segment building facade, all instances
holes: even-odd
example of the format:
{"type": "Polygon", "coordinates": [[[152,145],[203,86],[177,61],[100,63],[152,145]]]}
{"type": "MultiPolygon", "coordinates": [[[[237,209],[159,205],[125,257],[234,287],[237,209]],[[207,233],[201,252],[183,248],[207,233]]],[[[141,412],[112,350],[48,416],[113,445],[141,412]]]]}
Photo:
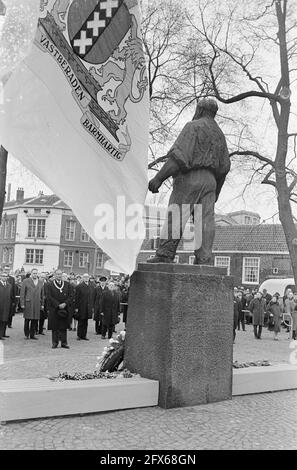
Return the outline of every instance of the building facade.
{"type": "MultiPolygon", "coordinates": [[[[22,268],[27,272],[36,267],[39,271],[50,272],[58,267],[67,273],[74,272],[80,274],[87,272],[94,275],[111,274],[103,267],[109,258],[96,244],[84,230],[69,207],[55,195],[48,196],[41,194],[34,198],[24,198],[24,191],[20,188],[17,192],[15,201],[5,203],[0,231],[0,266],[10,265],[12,272],[22,268]]],[[[216,232],[213,247],[213,265],[226,267],[228,274],[233,276],[235,285],[252,288],[257,287],[267,278],[292,277],[292,267],[282,226],[278,225],[261,224],[259,215],[251,212],[240,211],[216,216],[216,232]]],[[[149,257],[154,256],[160,237],[160,233],[167,209],[162,207],[147,206],[144,218],[147,233],[136,262],[145,262],[149,257]]],[[[193,223],[189,221],[177,251],[175,262],[190,264],[194,263],[194,232],[193,223]]]]}
{"type": "Polygon", "coordinates": [[[69,207],[55,195],[48,196],[41,194],[34,198],[24,198],[24,191],[20,188],[17,192],[15,201],[8,202],[4,205],[2,221],[0,232],[0,266],[9,265],[12,271],[23,269],[27,272],[34,268],[46,272],[51,272],[58,267],[68,273],[72,271],[81,274],[85,272],[96,275],[107,274],[103,264],[108,258],[83,229],[69,207]]]}

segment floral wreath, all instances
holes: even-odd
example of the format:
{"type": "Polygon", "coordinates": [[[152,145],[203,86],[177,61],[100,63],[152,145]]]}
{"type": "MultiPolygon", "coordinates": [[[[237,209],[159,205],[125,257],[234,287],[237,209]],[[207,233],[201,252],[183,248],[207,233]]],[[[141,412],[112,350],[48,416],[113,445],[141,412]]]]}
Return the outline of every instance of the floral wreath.
{"type": "Polygon", "coordinates": [[[122,330],[116,337],[116,339],[112,338],[109,341],[109,346],[106,347],[105,346],[101,356],[97,357],[98,362],[95,367],[99,369],[100,372],[114,372],[120,369],[124,359],[125,343],[125,338],[126,332],[122,330]]]}
{"type": "Polygon", "coordinates": [[[109,346],[104,348],[101,356],[97,357],[96,371],[89,373],[78,372],[71,374],[64,372],[63,373],[59,372],[58,376],[49,377],[50,380],[58,381],[73,380],[103,379],[127,378],[131,378],[138,375],[131,372],[121,366],[124,360],[125,342],[125,331],[121,331],[117,336],[116,339],[109,339],[109,346]]]}

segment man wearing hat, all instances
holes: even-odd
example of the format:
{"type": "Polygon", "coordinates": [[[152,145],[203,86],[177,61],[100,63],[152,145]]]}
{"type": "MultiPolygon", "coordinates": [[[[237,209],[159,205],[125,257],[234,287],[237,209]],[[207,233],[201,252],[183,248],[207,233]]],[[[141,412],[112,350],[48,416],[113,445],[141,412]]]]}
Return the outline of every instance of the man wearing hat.
{"type": "Polygon", "coordinates": [[[107,282],[107,277],[102,275],[99,279],[99,283],[97,283],[97,286],[95,290],[95,306],[94,311],[95,331],[96,335],[101,335],[102,333],[102,318],[100,308],[100,304],[103,293],[103,292],[108,291],[107,282]]]}
{"type": "Polygon", "coordinates": [[[198,102],[195,114],[192,121],[187,123],[183,129],[167,155],[168,159],[161,169],[149,183],[149,190],[153,193],[157,193],[163,182],[169,177],[173,177],[173,190],[171,195],[167,214],[160,238],[160,244],[155,256],[146,261],[153,263],[173,263],[177,247],[183,234],[184,229],[190,215],[195,215],[194,206],[202,205],[202,243],[200,247],[195,246],[195,264],[207,264],[211,262],[212,248],[215,233],[214,206],[218,198],[226,177],[230,169],[230,159],[225,137],[222,131],[216,122],[215,118],[218,108],[216,101],[212,99],[203,99],[198,102]]]}

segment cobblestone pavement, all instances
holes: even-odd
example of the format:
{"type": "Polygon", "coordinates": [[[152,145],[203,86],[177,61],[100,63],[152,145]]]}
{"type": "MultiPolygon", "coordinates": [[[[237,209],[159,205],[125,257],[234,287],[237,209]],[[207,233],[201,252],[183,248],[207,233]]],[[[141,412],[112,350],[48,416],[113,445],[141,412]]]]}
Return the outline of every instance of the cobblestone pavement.
{"type": "Polygon", "coordinates": [[[192,407],[164,410],[157,407],[104,413],[74,417],[43,419],[0,425],[0,449],[13,449],[92,450],[155,450],[196,450],[257,449],[266,450],[297,449],[297,429],[296,425],[297,415],[297,391],[282,392],[236,397],[229,401],[192,407]]]}
{"type": "MultiPolygon", "coordinates": [[[[101,354],[104,347],[108,344],[108,340],[102,340],[100,335],[95,335],[94,324],[94,320],[89,320],[88,335],[89,341],[77,341],[76,331],[68,331],[68,338],[69,350],[60,348],[55,349],[51,349],[51,331],[44,330],[45,335],[38,335],[38,341],[24,339],[23,326],[23,320],[22,315],[18,314],[13,318],[13,328],[7,330],[7,334],[11,337],[4,341],[4,364],[0,366],[0,380],[42,377],[56,375],[60,372],[91,372],[95,370],[97,359],[101,354]]],[[[119,332],[124,328],[124,324],[120,323],[115,329],[119,332]]]]}
{"type": "MultiPolygon", "coordinates": [[[[111,450],[126,450],[139,449],[144,450],[165,449],[188,450],[213,449],[297,449],[297,391],[293,390],[274,393],[235,397],[230,401],[193,407],[165,410],[156,407],[112,412],[81,416],[41,419],[0,425],[0,449],[20,449],[111,450]]],[[[50,331],[36,341],[24,340],[22,331],[23,319],[18,314],[14,319],[13,328],[8,330],[10,338],[5,340],[4,357],[5,362],[0,367],[0,379],[27,378],[55,375],[60,371],[91,371],[95,369],[96,359],[107,342],[94,334],[93,320],[89,322],[89,341],[77,341],[75,332],[67,333],[71,350],[56,349],[52,351],[50,331]]],[[[282,329],[279,341],[274,341],[271,333],[264,329],[262,340],[254,340],[252,326],[247,325],[247,332],[238,331],[234,348],[234,359],[240,362],[267,359],[274,363],[288,363],[290,351],[288,334],[282,329]]],[[[116,329],[120,331],[123,325],[119,324],[116,329]]]]}
{"type": "MultiPolygon", "coordinates": [[[[87,372],[95,370],[96,359],[101,353],[104,347],[109,342],[94,334],[94,320],[89,320],[88,336],[90,341],[76,341],[76,331],[68,331],[69,350],[61,349],[51,349],[51,332],[45,331],[45,336],[38,336],[38,341],[25,340],[23,332],[23,317],[19,314],[14,317],[13,328],[7,330],[10,337],[4,341],[4,364],[0,366],[0,379],[12,379],[42,377],[50,375],[55,375],[59,372],[87,372]]],[[[252,325],[246,325],[246,332],[237,331],[236,338],[233,351],[234,355],[233,359],[242,362],[268,359],[273,364],[288,363],[291,350],[289,348],[290,340],[285,330],[281,332],[279,341],[273,341],[273,333],[263,329],[262,340],[254,340],[252,325]]],[[[119,333],[124,326],[121,322],[116,328],[119,333]]]]}

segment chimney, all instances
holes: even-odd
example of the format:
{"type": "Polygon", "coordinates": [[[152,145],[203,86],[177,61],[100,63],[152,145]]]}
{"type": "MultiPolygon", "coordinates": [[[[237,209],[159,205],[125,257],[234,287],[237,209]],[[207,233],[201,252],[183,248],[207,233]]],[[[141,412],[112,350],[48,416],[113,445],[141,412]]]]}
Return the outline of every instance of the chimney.
{"type": "Polygon", "coordinates": [[[9,183],[8,186],[7,193],[6,202],[10,202],[11,196],[11,183],[9,183]]]}
{"type": "Polygon", "coordinates": [[[24,200],[24,189],[22,188],[18,188],[16,194],[16,201],[20,202],[24,200]]]}

